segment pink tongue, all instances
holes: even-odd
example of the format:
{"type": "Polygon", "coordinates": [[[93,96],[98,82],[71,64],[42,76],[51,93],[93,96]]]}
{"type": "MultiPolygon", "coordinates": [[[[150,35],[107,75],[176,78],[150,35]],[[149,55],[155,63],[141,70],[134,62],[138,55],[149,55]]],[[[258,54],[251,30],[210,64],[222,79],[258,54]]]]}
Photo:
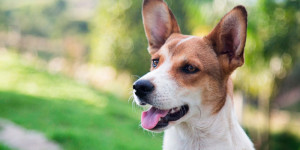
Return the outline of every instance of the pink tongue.
{"type": "Polygon", "coordinates": [[[159,121],[159,120],[161,117],[165,117],[168,114],[169,110],[160,110],[154,107],[151,107],[151,109],[147,111],[145,111],[143,112],[141,117],[142,127],[146,129],[152,129],[156,126],[159,121]]]}

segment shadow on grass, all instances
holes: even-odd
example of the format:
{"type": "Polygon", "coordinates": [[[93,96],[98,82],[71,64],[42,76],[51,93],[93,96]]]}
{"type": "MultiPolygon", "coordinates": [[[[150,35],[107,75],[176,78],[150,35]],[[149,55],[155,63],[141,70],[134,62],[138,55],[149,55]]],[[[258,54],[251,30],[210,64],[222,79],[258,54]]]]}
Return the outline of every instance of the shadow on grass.
{"type": "Polygon", "coordinates": [[[102,96],[105,96],[109,101],[105,107],[97,107],[79,100],[49,99],[21,94],[10,91],[0,91],[0,117],[2,117],[12,121],[26,128],[40,131],[44,133],[48,138],[57,142],[65,149],[78,149],[83,150],[100,149],[111,150],[120,149],[124,150],[129,149],[141,149],[145,150],[149,149],[161,149],[162,139],[160,134],[154,137],[150,134],[142,130],[139,126],[139,112],[132,109],[130,104],[125,101],[121,101],[112,95],[98,93],[102,96]]]}

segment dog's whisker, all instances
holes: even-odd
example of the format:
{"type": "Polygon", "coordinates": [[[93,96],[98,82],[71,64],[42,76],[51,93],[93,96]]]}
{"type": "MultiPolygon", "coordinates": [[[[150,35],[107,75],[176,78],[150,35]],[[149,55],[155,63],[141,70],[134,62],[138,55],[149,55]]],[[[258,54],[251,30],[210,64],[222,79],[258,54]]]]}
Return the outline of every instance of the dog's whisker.
{"type": "Polygon", "coordinates": [[[156,137],[155,136],[154,132],[150,132],[152,133],[152,137],[156,137]]]}
{"type": "Polygon", "coordinates": [[[132,100],[132,110],[133,112],[137,112],[136,104],[134,100],[132,100]]]}
{"type": "Polygon", "coordinates": [[[131,100],[133,100],[133,94],[128,98],[128,102],[131,100]]]}

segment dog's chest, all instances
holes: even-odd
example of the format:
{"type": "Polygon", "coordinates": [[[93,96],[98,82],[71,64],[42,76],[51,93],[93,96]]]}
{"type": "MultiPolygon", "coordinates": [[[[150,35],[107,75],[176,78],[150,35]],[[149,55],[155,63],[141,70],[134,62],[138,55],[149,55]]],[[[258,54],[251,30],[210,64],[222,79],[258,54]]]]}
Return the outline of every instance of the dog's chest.
{"type": "Polygon", "coordinates": [[[201,149],[208,150],[215,150],[219,149],[226,150],[232,150],[232,143],[224,139],[224,141],[219,141],[215,144],[213,143],[217,141],[211,141],[204,138],[202,138],[199,136],[195,136],[186,134],[185,136],[181,135],[180,132],[182,131],[177,131],[179,130],[173,127],[165,131],[164,138],[163,146],[163,150],[203,150],[201,149]]]}
{"type": "Polygon", "coordinates": [[[200,149],[201,147],[200,140],[197,142],[196,143],[197,139],[192,139],[185,136],[184,137],[180,135],[180,133],[174,127],[165,131],[164,137],[163,150],[185,150],[196,149],[200,149]]]}

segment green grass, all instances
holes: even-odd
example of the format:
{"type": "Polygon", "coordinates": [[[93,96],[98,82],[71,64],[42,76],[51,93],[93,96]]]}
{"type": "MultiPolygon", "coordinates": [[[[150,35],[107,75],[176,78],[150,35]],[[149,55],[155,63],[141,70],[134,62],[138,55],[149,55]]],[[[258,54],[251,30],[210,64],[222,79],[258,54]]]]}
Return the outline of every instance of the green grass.
{"type": "Polygon", "coordinates": [[[13,150],[11,148],[7,147],[7,146],[0,143],[0,150],[13,150]]]}
{"type": "Polygon", "coordinates": [[[142,130],[139,126],[140,118],[140,110],[132,107],[131,103],[126,100],[121,100],[112,94],[97,91],[87,85],[81,84],[63,76],[50,74],[40,65],[38,61],[28,62],[17,55],[12,53],[4,53],[0,58],[0,117],[10,120],[28,129],[37,130],[44,133],[48,138],[57,142],[66,150],[114,150],[119,149],[126,150],[141,149],[145,150],[156,149],[161,149],[162,141],[162,135],[158,134],[154,136],[152,134],[142,130]]]}

